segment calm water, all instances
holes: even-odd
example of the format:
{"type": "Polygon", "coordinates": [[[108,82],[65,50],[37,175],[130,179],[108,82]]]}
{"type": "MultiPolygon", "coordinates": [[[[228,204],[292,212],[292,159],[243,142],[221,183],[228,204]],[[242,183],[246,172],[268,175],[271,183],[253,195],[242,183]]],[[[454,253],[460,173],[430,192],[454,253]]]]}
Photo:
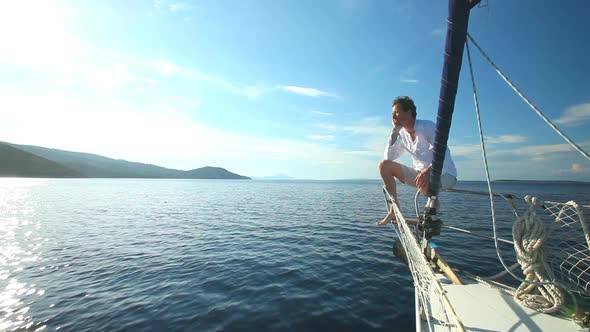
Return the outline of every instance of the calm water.
{"type": "MultiPolygon", "coordinates": [[[[406,267],[391,255],[393,232],[391,228],[373,226],[385,213],[380,183],[376,181],[322,182],[304,181],[143,180],[80,179],[68,180],[0,179],[0,330],[119,331],[159,330],[182,331],[325,331],[402,331],[414,329],[414,303],[412,283],[406,267]]],[[[488,276],[500,271],[491,242],[470,238],[447,230],[437,239],[442,252],[455,267],[488,276]]],[[[490,234],[489,204],[484,197],[445,193],[442,200],[445,224],[464,227],[490,234]]],[[[497,191],[521,196],[534,192],[543,199],[566,200],[574,198],[586,205],[590,200],[590,185],[574,184],[501,183],[494,185],[497,191]]],[[[505,204],[499,204],[500,232],[507,237],[513,219],[505,204]]],[[[408,215],[413,211],[413,192],[403,186],[399,197],[408,215]]],[[[462,182],[457,188],[485,190],[484,182],[462,182]]],[[[505,255],[510,262],[510,247],[505,247],[505,255]]]]}

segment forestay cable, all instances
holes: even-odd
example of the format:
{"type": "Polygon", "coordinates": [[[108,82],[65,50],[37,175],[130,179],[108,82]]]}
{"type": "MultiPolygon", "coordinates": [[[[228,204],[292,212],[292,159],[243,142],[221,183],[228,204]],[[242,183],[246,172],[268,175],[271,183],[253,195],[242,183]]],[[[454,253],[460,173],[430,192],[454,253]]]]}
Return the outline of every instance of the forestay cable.
{"type": "MultiPolygon", "coordinates": [[[[477,43],[469,33],[467,33],[468,39],[473,43],[483,56],[508,85],[531,107],[542,119],[568,143],[590,161],[590,154],[584,150],[564,133],[533,104],[507,77],[491,59],[487,55],[477,43]]],[[[468,52],[469,55],[469,49],[468,52]]]]}

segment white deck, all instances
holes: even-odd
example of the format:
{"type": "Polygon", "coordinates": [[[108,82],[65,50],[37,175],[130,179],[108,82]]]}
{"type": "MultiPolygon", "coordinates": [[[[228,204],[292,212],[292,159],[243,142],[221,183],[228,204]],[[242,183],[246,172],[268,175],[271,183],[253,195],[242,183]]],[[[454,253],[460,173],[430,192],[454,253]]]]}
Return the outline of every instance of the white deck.
{"type": "MultiPolygon", "coordinates": [[[[520,305],[509,295],[498,289],[484,284],[474,283],[463,285],[443,284],[443,288],[447,291],[447,295],[456,313],[467,331],[477,331],[481,332],[496,331],[557,331],[561,332],[576,331],[585,331],[570,321],[562,318],[540,313],[520,305]]],[[[440,326],[435,326],[433,331],[448,331],[448,327],[440,326]]],[[[429,331],[426,321],[422,321],[422,331],[429,331]]]]}

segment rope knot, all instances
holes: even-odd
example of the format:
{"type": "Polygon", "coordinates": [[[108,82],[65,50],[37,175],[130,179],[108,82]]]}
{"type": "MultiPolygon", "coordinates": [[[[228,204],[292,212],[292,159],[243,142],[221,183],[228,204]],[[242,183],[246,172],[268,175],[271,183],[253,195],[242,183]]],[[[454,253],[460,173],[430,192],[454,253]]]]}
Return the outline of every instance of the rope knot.
{"type": "Polygon", "coordinates": [[[553,282],[554,278],[544,259],[543,246],[546,239],[546,232],[544,224],[537,215],[535,211],[535,207],[544,203],[536,198],[527,195],[524,200],[530,205],[526,212],[513,224],[513,230],[514,246],[518,262],[521,266],[526,281],[521,284],[516,291],[514,297],[520,303],[535,310],[546,313],[550,313],[558,311],[563,304],[564,300],[564,296],[559,288],[553,284],[544,284],[540,285],[535,283],[548,283],[553,282]]]}

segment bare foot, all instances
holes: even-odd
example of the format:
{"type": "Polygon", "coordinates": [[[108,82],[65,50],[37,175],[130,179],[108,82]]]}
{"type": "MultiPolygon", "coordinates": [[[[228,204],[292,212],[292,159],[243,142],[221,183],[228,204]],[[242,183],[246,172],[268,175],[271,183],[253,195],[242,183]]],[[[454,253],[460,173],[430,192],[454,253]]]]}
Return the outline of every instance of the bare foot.
{"type": "Polygon", "coordinates": [[[380,226],[388,224],[392,220],[395,224],[396,222],[395,214],[392,208],[388,213],[385,218],[378,222],[376,224],[380,226]]]}

